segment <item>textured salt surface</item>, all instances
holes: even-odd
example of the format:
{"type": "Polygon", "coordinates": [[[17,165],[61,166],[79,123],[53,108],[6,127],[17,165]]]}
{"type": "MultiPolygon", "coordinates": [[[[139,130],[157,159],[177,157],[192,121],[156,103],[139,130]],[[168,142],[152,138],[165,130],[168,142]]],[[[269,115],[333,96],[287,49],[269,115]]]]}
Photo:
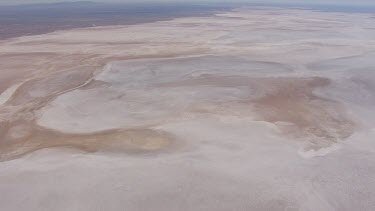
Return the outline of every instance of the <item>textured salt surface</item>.
{"type": "Polygon", "coordinates": [[[375,205],[375,183],[373,179],[375,164],[374,124],[375,82],[373,55],[375,51],[375,35],[373,17],[369,14],[322,13],[304,10],[291,10],[272,8],[241,8],[234,11],[203,18],[182,18],[169,21],[129,26],[102,27],[64,31],[38,36],[25,37],[0,43],[1,88],[4,103],[0,106],[0,192],[5,193],[0,199],[0,210],[250,210],[371,210],[375,205]],[[11,86],[26,81],[16,89],[11,86]]]}

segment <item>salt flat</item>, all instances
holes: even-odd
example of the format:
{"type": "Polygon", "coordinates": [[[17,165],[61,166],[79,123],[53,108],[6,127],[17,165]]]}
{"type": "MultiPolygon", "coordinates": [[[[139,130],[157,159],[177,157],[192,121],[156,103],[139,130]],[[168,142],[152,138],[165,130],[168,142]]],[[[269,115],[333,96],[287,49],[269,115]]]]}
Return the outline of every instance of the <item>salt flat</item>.
{"type": "Polygon", "coordinates": [[[375,171],[375,111],[375,80],[373,55],[375,51],[375,23],[371,14],[322,12],[298,9],[252,7],[242,8],[208,17],[177,18],[173,20],[127,26],[111,26],[76,29],[11,39],[0,42],[0,102],[0,192],[4,193],[0,199],[0,210],[335,210],[372,210],[375,205],[375,182],[373,178],[375,171]]]}

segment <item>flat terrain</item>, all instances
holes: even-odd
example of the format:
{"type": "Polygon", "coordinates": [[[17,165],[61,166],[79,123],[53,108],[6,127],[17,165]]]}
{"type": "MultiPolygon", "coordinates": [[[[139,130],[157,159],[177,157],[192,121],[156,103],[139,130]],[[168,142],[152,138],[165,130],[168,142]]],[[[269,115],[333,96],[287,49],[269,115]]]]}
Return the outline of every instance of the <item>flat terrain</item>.
{"type": "Polygon", "coordinates": [[[372,210],[375,205],[375,182],[373,178],[375,171],[375,84],[375,24],[373,14],[329,12],[265,7],[244,7],[203,17],[186,17],[149,23],[73,29],[0,41],[0,177],[0,210],[267,210],[372,210]]]}

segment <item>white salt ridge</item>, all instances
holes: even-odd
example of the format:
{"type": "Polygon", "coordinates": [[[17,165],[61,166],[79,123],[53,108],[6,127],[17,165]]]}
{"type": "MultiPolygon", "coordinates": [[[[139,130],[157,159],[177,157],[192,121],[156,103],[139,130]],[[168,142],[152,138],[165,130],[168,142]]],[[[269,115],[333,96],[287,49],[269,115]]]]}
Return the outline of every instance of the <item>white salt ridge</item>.
{"type": "Polygon", "coordinates": [[[320,157],[325,156],[340,149],[340,146],[338,144],[334,144],[328,147],[322,148],[317,150],[311,149],[306,151],[305,149],[300,149],[298,152],[299,155],[304,158],[308,159],[316,157],[320,157]]]}
{"type": "Polygon", "coordinates": [[[6,103],[13,95],[17,90],[23,83],[19,83],[15,84],[10,87],[0,94],[0,105],[2,105],[6,103]]]}

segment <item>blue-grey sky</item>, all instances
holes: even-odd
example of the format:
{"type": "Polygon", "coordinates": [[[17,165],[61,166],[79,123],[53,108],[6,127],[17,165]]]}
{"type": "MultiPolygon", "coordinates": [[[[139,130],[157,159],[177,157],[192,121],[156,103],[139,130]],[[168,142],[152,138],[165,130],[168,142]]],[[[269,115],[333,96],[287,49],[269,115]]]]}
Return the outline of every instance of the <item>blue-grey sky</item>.
{"type": "MultiPolygon", "coordinates": [[[[375,5],[375,0],[93,0],[91,1],[104,2],[130,2],[134,3],[135,2],[190,2],[188,1],[195,2],[229,2],[227,3],[234,2],[242,2],[271,3],[297,3],[306,4],[304,3],[311,4],[326,4],[349,5],[356,5],[360,6],[369,5],[375,5]]],[[[0,4],[19,4],[42,3],[51,3],[65,1],[76,1],[74,0],[0,0],[0,4]]]]}

